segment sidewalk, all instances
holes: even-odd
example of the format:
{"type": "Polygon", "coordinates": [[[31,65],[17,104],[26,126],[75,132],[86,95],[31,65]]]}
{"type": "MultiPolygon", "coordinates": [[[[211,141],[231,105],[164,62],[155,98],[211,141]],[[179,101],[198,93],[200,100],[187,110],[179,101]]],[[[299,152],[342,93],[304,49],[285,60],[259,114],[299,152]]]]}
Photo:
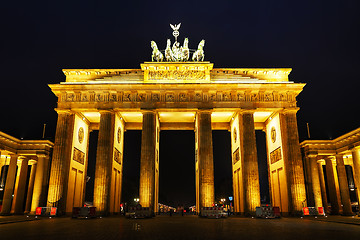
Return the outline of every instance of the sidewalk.
{"type": "Polygon", "coordinates": [[[34,216],[20,215],[10,215],[8,216],[0,216],[0,225],[3,224],[14,223],[19,222],[32,221],[40,219],[34,216]]]}
{"type": "Polygon", "coordinates": [[[347,224],[360,225],[360,217],[356,216],[335,216],[329,215],[325,217],[321,217],[313,218],[311,219],[317,221],[331,222],[347,224]]]}

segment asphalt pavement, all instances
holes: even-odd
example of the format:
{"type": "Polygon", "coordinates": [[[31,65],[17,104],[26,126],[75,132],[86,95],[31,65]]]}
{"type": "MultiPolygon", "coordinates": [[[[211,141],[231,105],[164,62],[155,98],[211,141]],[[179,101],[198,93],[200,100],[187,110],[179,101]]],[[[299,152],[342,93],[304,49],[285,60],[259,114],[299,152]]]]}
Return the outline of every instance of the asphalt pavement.
{"type": "Polygon", "coordinates": [[[7,224],[0,224],[0,240],[15,239],[37,240],[49,239],[53,240],[62,239],[74,239],[78,240],[83,239],[90,240],[95,239],[99,240],[112,239],[159,239],[163,240],[192,239],[204,239],[208,240],[219,239],[278,239],[289,239],[293,240],[302,239],[359,239],[360,235],[360,219],[357,217],[345,217],[339,216],[319,217],[268,219],[245,218],[233,217],[222,219],[208,219],[190,215],[181,216],[177,215],[171,216],[166,215],[157,217],[150,219],[129,219],[122,217],[110,217],[91,219],[72,219],[68,217],[51,218],[39,218],[23,216],[14,216],[0,217],[0,223],[7,222],[3,219],[8,218],[7,224]],[[12,219],[12,223],[8,222],[12,219]]]}

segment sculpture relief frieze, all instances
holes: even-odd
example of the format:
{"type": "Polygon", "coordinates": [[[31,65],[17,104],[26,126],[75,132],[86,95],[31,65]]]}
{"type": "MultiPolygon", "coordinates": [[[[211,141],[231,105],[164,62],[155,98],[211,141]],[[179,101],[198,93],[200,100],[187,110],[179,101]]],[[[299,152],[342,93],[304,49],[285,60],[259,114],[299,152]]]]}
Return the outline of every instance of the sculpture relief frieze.
{"type": "Polygon", "coordinates": [[[191,81],[198,80],[205,80],[206,76],[205,71],[191,70],[159,70],[155,71],[149,71],[148,79],[152,81],[157,80],[171,80],[180,81],[193,80],[191,81]]]}
{"type": "Polygon", "coordinates": [[[243,93],[237,93],[237,101],[245,101],[245,94],[243,93]]]}
{"type": "Polygon", "coordinates": [[[190,90],[186,91],[182,90],[176,91],[170,92],[157,92],[159,91],[151,92],[138,91],[112,92],[90,92],[92,91],[84,92],[64,92],[60,98],[60,102],[136,102],[140,103],[149,101],[152,102],[272,102],[276,101],[281,102],[287,102],[296,108],[296,96],[293,92],[261,91],[257,92],[253,91],[218,91],[216,92],[212,91],[208,92],[207,90],[203,91],[195,91],[190,90]]]}
{"type": "Polygon", "coordinates": [[[87,93],[82,93],[81,96],[81,100],[82,102],[86,102],[90,101],[89,96],[87,93]]]}
{"type": "Polygon", "coordinates": [[[217,101],[217,97],[216,93],[210,93],[209,97],[209,101],[213,102],[217,101]]]}
{"type": "Polygon", "coordinates": [[[264,96],[264,101],[273,101],[273,94],[271,93],[265,93],[264,96]]]}
{"type": "Polygon", "coordinates": [[[109,101],[112,102],[118,101],[117,100],[117,95],[115,93],[111,93],[109,97],[109,101]]]}
{"type": "Polygon", "coordinates": [[[188,97],[186,93],[179,93],[179,100],[180,102],[184,102],[188,101],[188,97]]]}
{"type": "Polygon", "coordinates": [[[123,102],[131,102],[132,97],[131,94],[132,93],[127,93],[129,92],[125,93],[124,92],[123,98],[123,102]]]}
{"type": "Polygon", "coordinates": [[[160,93],[152,93],[151,96],[151,100],[154,102],[159,102],[160,100],[160,93]]]}
{"type": "Polygon", "coordinates": [[[252,93],[251,96],[251,101],[254,102],[259,101],[259,94],[257,93],[252,93]]]}
{"type": "Polygon", "coordinates": [[[194,97],[194,101],[199,102],[201,102],[203,98],[202,97],[202,93],[196,92],[198,93],[195,93],[194,97]]]}
{"type": "Polygon", "coordinates": [[[96,93],[95,96],[95,101],[98,102],[103,102],[104,100],[104,94],[98,93],[96,93]]]}
{"type": "Polygon", "coordinates": [[[174,93],[167,93],[166,96],[166,102],[175,102],[175,98],[174,93]]]}
{"type": "Polygon", "coordinates": [[[84,161],[85,157],[85,153],[78,149],[79,148],[74,147],[73,152],[73,160],[83,165],[85,160],[84,161]]]}
{"type": "Polygon", "coordinates": [[[140,102],[145,102],[146,100],[146,93],[138,93],[137,96],[137,101],[140,102]]]}
{"type": "Polygon", "coordinates": [[[67,93],[66,97],[66,101],[69,102],[74,102],[75,100],[75,94],[73,93],[67,93]]]}
{"type": "Polygon", "coordinates": [[[118,163],[119,164],[121,164],[122,155],[120,151],[116,148],[114,148],[114,161],[118,163]]]}
{"type": "Polygon", "coordinates": [[[279,93],[279,101],[287,101],[287,94],[285,93],[279,93]]]}

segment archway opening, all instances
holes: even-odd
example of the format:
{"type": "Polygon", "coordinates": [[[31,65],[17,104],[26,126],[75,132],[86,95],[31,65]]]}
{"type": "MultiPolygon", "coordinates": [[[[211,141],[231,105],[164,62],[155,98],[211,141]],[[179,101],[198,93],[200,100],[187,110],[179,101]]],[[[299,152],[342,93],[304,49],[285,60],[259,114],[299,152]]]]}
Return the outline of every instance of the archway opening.
{"type": "Polygon", "coordinates": [[[257,151],[258,165],[259,178],[260,188],[260,194],[261,204],[270,204],[269,182],[268,163],[267,155],[266,140],[266,135],[264,131],[260,130],[255,130],[256,138],[257,151]]]}
{"type": "Polygon", "coordinates": [[[124,132],[124,140],[123,163],[123,172],[122,189],[121,202],[129,205],[133,205],[137,203],[133,200],[139,198],[140,171],[141,146],[141,138],[142,130],[128,130],[124,132]]]}
{"type": "Polygon", "coordinates": [[[195,205],[196,198],[195,183],[195,135],[194,131],[184,130],[181,131],[175,130],[164,131],[163,129],[160,133],[159,160],[159,203],[161,203],[175,208],[180,207],[188,208],[195,205]]]}
{"type": "Polygon", "coordinates": [[[226,130],[212,130],[213,142],[213,147],[214,169],[214,174],[215,196],[215,203],[218,204],[228,206],[232,205],[232,202],[230,200],[233,195],[232,171],[231,148],[231,133],[226,130]]]}

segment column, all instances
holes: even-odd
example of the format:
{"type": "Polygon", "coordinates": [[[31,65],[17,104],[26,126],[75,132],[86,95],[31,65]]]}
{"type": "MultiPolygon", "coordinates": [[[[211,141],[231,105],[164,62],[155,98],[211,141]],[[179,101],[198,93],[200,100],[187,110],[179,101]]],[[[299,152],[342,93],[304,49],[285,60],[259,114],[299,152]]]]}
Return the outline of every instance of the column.
{"type": "Polygon", "coordinates": [[[340,200],[338,197],[338,195],[336,189],[335,177],[332,159],[330,158],[326,158],[325,160],[326,164],[326,168],[327,182],[330,200],[331,206],[331,210],[330,214],[337,215],[339,214],[340,208],[340,200]]]}
{"type": "MultiPolygon", "coordinates": [[[[320,161],[317,163],[318,167],[318,172],[320,181],[321,193],[322,199],[322,203],[324,208],[324,212],[329,213],[328,203],[326,189],[324,174],[323,170],[323,166],[321,161],[320,161]]],[[[324,161],[323,159],[322,161],[324,161]]]]}
{"type": "Polygon", "coordinates": [[[7,175],[6,182],[3,199],[1,215],[6,215],[10,214],[12,202],[12,196],[14,189],[15,179],[16,173],[17,161],[18,155],[11,155],[10,160],[8,171],[7,175]]]}
{"type": "Polygon", "coordinates": [[[74,114],[69,111],[64,111],[58,110],[58,118],[55,139],[53,154],[52,159],[50,176],[48,193],[47,204],[48,207],[58,207],[58,214],[64,214],[66,209],[67,190],[67,186],[70,164],[72,148],[73,133],[74,123],[74,114]]]}
{"type": "Polygon", "coordinates": [[[260,190],[258,168],[257,153],[255,131],[254,124],[253,111],[245,111],[239,114],[239,124],[240,144],[243,167],[243,180],[245,207],[244,209],[245,215],[255,215],[256,207],[261,205],[260,198],[260,190]]]}
{"type": "Polygon", "coordinates": [[[310,165],[310,169],[311,179],[314,202],[316,210],[318,210],[318,207],[322,207],[323,206],[322,201],[322,194],[320,181],[319,172],[317,164],[317,155],[309,155],[308,157],[310,165]]]}
{"type": "Polygon", "coordinates": [[[49,173],[49,156],[42,154],[38,154],[37,157],[36,172],[34,181],[34,185],[32,198],[31,205],[31,211],[30,209],[31,214],[35,214],[36,208],[39,207],[45,207],[46,205],[47,190],[49,173]]]}
{"type": "Polygon", "coordinates": [[[311,159],[308,154],[307,156],[305,153],[306,157],[305,155],[303,159],[304,163],[304,174],[306,190],[307,198],[307,206],[315,207],[315,204],[314,194],[312,181],[311,166],[311,159]]]}
{"type": "Polygon", "coordinates": [[[204,207],[212,207],[214,203],[215,198],[214,191],[214,175],[213,152],[212,134],[211,121],[211,110],[201,110],[197,112],[196,120],[197,122],[197,130],[196,128],[198,139],[198,173],[199,189],[197,190],[199,193],[199,210],[204,207]]]}
{"type": "Polygon", "coordinates": [[[139,191],[140,203],[143,207],[150,207],[154,212],[155,208],[155,199],[156,191],[155,187],[156,167],[156,149],[157,144],[156,140],[157,124],[157,112],[149,110],[143,112],[142,134],[141,149],[140,174],[140,187],[139,191]]]}
{"type": "Polygon", "coordinates": [[[356,148],[355,147],[352,151],[353,166],[354,178],[355,186],[357,193],[357,199],[359,203],[360,195],[360,150],[356,148]]]}
{"type": "Polygon", "coordinates": [[[296,113],[298,109],[285,109],[280,115],[280,120],[281,134],[283,145],[284,162],[287,178],[288,185],[289,201],[289,210],[292,215],[297,215],[302,214],[302,209],[306,204],[306,193],[303,166],[301,154],[300,149],[298,131],[297,124],[296,113]]]}
{"type": "Polygon", "coordinates": [[[110,209],[109,203],[110,191],[110,187],[112,171],[113,150],[114,138],[114,126],[115,116],[114,112],[110,111],[101,111],[98,140],[96,160],[95,180],[94,185],[94,205],[96,209],[98,215],[108,215],[110,209]]]}
{"type": "Polygon", "coordinates": [[[23,214],[24,212],[23,206],[25,198],[26,183],[27,179],[28,167],[28,159],[27,158],[23,159],[22,159],[21,163],[20,168],[18,179],[15,187],[14,196],[12,204],[12,208],[11,213],[18,214],[23,214]]]}
{"type": "Polygon", "coordinates": [[[344,163],[343,156],[344,155],[336,155],[337,170],[338,174],[339,184],[341,199],[343,210],[343,215],[353,215],[350,198],[348,182],[344,163]]]}
{"type": "Polygon", "coordinates": [[[27,195],[25,209],[25,213],[29,213],[30,211],[31,203],[33,194],[34,184],[36,170],[37,164],[35,163],[33,163],[31,167],[31,171],[29,181],[27,195]]]}

